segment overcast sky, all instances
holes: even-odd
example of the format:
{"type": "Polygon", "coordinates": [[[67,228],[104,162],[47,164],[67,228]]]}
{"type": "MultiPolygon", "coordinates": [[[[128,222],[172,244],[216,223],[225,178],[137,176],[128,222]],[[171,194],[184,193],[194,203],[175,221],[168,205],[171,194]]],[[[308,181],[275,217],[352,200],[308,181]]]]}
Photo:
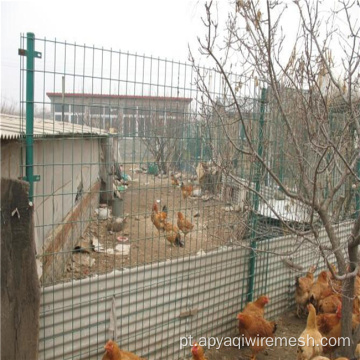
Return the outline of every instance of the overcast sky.
{"type": "Polygon", "coordinates": [[[200,16],[203,12],[202,2],[198,0],[129,0],[85,2],[81,1],[48,1],[44,2],[34,1],[21,2],[13,1],[1,1],[1,83],[2,99],[18,102],[19,96],[19,60],[18,51],[20,40],[20,33],[34,32],[37,38],[55,39],[72,43],[85,44],[89,46],[95,45],[101,47],[142,54],[164,57],[175,60],[186,61],[188,57],[188,43],[196,49],[196,37],[202,30],[200,23],[200,16]]]}
{"type": "MultiPolygon", "coordinates": [[[[151,0],[83,1],[76,0],[70,1],[1,1],[1,94],[2,100],[19,103],[19,62],[18,49],[20,45],[20,33],[35,32],[35,38],[64,41],[81,45],[94,46],[134,53],[185,62],[188,58],[188,45],[197,54],[197,36],[204,36],[204,29],[200,17],[204,15],[204,0],[151,0]]],[[[288,5],[287,14],[283,18],[282,25],[289,44],[282,52],[283,60],[287,62],[294,45],[295,36],[298,28],[295,7],[292,0],[282,0],[288,5]]],[[[218,0],[220,13],[219,22],[223,27],[227,9],[228,0],[218,0]]],[[[335,0],[327,0],[322,4],[325,9],[335,0]]],[[[326,10],[323,16],[328,17],[326,10]]],[[[354,11],[359,11],[357,6],[354,11]]]]}

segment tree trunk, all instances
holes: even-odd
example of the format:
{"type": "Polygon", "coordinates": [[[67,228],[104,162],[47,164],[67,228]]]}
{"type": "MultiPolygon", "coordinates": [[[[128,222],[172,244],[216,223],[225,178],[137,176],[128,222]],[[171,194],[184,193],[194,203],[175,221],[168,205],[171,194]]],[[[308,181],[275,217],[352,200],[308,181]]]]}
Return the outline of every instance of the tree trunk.
{"type": "Polygon", "coordinates": [[[39,319],[40,301],[40,288],[35,257],[36,253],[34,235],[33,208],[28,205],[28,182],[6,179],[1,179],[2,224],[1,229],[1,345],[1,359],[14,359],[33,360],[38,358],[39,319]]]}
{"type": "MultiPolygon", "coordinates": [[[[356,346],[359,339],[355,339],[352,332],[352,319],[353,301],[355,286],[355,277],[343,280],[342,289],[342,314],[341,325],[342,331],[341,336],[346,339],[349,338],[350,340],[350,346],[345,346],[348,344],[343,344],[341,351],[342,355],[348,358],[353,358],[356,346]]],[[[354,246],[348,245],[348,251],[350,263],[349,273],[354,271],[359,260],[358,257],[358,246],[354,246]]]]}

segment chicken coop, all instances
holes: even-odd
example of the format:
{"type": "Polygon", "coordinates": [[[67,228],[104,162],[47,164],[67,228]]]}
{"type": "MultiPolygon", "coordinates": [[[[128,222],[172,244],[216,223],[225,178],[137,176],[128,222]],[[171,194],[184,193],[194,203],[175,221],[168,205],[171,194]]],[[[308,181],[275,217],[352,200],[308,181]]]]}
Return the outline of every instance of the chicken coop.
{"type": "MultiPolygon", "coordinates": [[[[288,140],[286,130],[275,124],[280,117],[266,83],[231,75],[234,82],[243,84],[237,93],[237,107],[230,101],[218,71],[208,68],[196,68],[191,64],[98,47],[39,38],[30,33],[21,36],[21,47],[27,51],[21,58],[21,120],[24,126],[19,139],[22,149],[15,175],[26,178],[30,185],[29,199],[35,207],[36,255],[41,292],[38,356],[42,360],[51,359],[74,360],[99,359],[109,338],[115,339],[121,347],[149,359],[181,359],[191,356],[189,348],[180,346],[181,337],[232,336],[237,330],[236,315],[247,301],[266,293],[270,298],[266,316],[274,318],[293,308],[295,275],[306,272],[309,266],[319,262],[319,256],[308,245],[296,248],[298,239],[290,233],[293,228],[306,232],[311,214],[309,208],[291,199],[271,180],[248,150],[249,146],[255,148],[289,189],[295,190],[299,185],[292,167],[294,154],[288,140]],[[43,113],[37,123],[35,144],[32,125],[34,106],[43,113]],[[48,153],[45,143],[55,155],[45,160],[48,153]],[[285,220],[280,223],[275,215],[280,213],[285,220]],[[242,109],[241,119],[237,109],[242,109]]],[[[340,238],[344,239],[352,223],[351,217],[342,217],[337,228],[340,238]]],[[[320,228],[318,241],[326,241],[327,233],[320,228]]]]}

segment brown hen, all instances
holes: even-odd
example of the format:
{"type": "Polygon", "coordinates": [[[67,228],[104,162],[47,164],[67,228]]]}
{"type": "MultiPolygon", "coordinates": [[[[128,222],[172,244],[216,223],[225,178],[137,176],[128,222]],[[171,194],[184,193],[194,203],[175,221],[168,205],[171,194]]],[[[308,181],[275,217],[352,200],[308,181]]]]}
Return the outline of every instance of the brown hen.
{"type": "Polygon", "coordinates": [[[194,343],[191,350],[192,354],[192,360],[207,360],[207,358],[205,357],[203,348],[197,343],[194,343]]]}
{"type": "Polygon", "coordinates": [[[237,318],[239,321],[239,328],[243,329],[243,333],[247,343],[245,344],[250,346],[252,353],[251,360],[256,360],[256,355],[260,352],[266,349],[267,345],[266,338],[274,338],[274,334],[276,330],[277,326],[275,322],[270,322],[261,317],[257,317],[252,315],[243,313],[238,313],[237,318]]]}
{"type": "Polygon", "coordinates": [[[164,230],[164,226],[167,216],[167,210],[166,205],[164,206],[162,211],[160,213],[159,211],[157,203],[155,202],[152,207],[151,220],[154,225],[157,229],[160,236],[160,231],[162,231],[164,230]]]}
{"type": "Polygon", "coordinates": [[[256,301],[247,303],[245,307],[242,312],[243,313],[252,315],[256,317],[264,317],[264,312],[265,304],[266,306],[269,302],[269,297],[265,295],[261,295],[256,301]]]}
{"type": "Polygon", "coordinates": [[[317,309],[318,307],[320,299],[321,300],[327,296],[331,295],[333,292],[329,284],[329,280],[327,271],[321,271],[319,275],[316,282],[312,285],[309,296],[309,300],[317,309]]]}
{"type": "Polygon", "coordinates": [[[180,187],[181,189],[183,199],[185,199],[190,196],[191,196],[193,190],[193,186],[191,184],[189,185],[184,185],[184,183],[182,182],[180,187]]]}
{"type": "Polygon", "coordinates": [[[102,360],[146,360],[130,352],[124,351],[120,349],[115,341],[111,340],[109,340],[104,347],[105,349],[105,353],[102,358],[102,360]]]}
{"type": "Polygon", "coordinates": [[[296,312],[298,317],[300,318],[302,314],[306,313],[305,312],[308,301],[309,301],[310,291],[314,281],[313,272],[314,274],[314,267],[311,267],[307,273],[305,277],[296,277],[296,281],[295,284],[296,288],[295,292],[296,312]]]}
{"type": "Polygon", "coordinates": [[[164,229],[165,233],[164,236],[167,241],[172,245],[170,246],[184,247],[185,245],[184,241],[182,241],[179,229],[178,227],[170,223],[166,222],[164,224],[164,229]]]}
{"type": "Polygon", "coordinates": [[[181,212],[178,212],[177,226],[178,226],[180,230],[184,233],[184,237],[190,232],[191,232],[194,227],[194,225],[188,220],[187,220],[181,212]]]}

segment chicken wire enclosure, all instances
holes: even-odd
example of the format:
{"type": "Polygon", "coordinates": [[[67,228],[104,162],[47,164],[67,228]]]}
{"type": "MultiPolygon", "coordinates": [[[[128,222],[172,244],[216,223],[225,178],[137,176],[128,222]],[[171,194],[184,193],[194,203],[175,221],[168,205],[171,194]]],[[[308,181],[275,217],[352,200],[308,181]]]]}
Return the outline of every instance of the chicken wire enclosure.
{"type": "MultiPolygon", "coordinates": [[[[284,264],[271,255],[256,257],[256,247],[265,251],[273,237],[286,235],[287,231],[274,218],[273,211],[283,211],[288,222],[301,227],[308,209],[285,199],[280,189],[273,184],[254,158],[245,153],[249,144],[272,163],[275,173],[291,186],[297,186],[285,155],[289,151],[286,135],[277,124],[279,110],[271,103],[271,91],[256,80],[229,75],[234,83],[241,84],[235,105],[219,73],[215,69],[195,68],[190,64],[63,41],[35,38],[29,34],[21,37],[21,48],[26,50],[21,58],[21,114],[20,131],[25,135],[17,166],[33,187],[32,199],[35,212],[35,235],[38,269],[42,287],[39,351],[39,359],[98,359],[108,338],[114,337],[122,347],[150,359],[189,357],[189,349],[179,347],[179,338],[186,336],[217,336],[233,334],[236,327],[236,316],[246,300],[271,290],[274,303],[273,316],[281,314],[291,292],[291,275],[283,269],[284,264]],[[270,276],[266,275],[275,262],[283,292],[277,292],[268,287],[270,276]],[[30,75],[33,75],[34,99],[28,98],[32,88],[30,75]],[[30,55],[35,55],[33,71],[29,66],[30,55]],[[192,225],[182,222],[180,212],[192,225]],[[243,115],[240,122],[238,109],[243,115]]],[[[305,251],[302,257],[310,259],[310,253],[305,251]]]]}
{"type": "MultiPolygon", "coordinates": [[[[118,342],[125,348],[153,358],[179,356],[178,338],[195,331],[199,334],[209,331],[209,321],[217,323],[217,332],[227,333],[233,313],[238,309],[241,297],[235,296],[226,303],[227,323],[213,315],[214,309],[220,309],[230,288],[246,291],[246,278],[235,272],[240,262],[246,274],[246,250],[230,253],[224,252],[220,212],[215,206],[214,196],[220,196],[221,177],[215,173],[212,185],[218,193],[208,193],[206,199],[183,197],[179,186],[173,185],[169,172],[177,176],[179,181],[194,187],[198,164],[211,157],[203,127],[197,120],[197,89],[192,85],[193,69],[188,64],[57,41],[34,39],[34,49],[42,55],[34,59],[34,113],[33,137],[25,130],[34,143],[23,142],[23,151],[33,148],[32,164],[21,158],[19,167],[24,177],[31,165],[33,169],[33,196],[38,267],[43,289],[40,324],[39,359],[79,359],[98,358],[106,341],[110,336],[111,310],[114,298],[118,342]],[[185,238],[185,248],[171,247],[163,234],[159,235],[151,220],[153,203],[168,206],[168,222],[176,224],[178,212],[183,212],[196,226],[185,238]],[[191,318],[197,311],[210,317],[192,324],[191,318]],[[116,204],[121,201],[116,219],[124,222],[113,221],[116,204]],[[166,334],[173,334],[173,341],[165,341],[166,334]],[[200,220],[192,216],[200,211],[200,220]],[[200,279],[206,275],[206,282],[200,279]]],[[[27,99],[28,73],[25,57],[21,57],[22,132],[24,130],[27,99]]],[[[29,36],[22,36],[21,48],[26,49],[29,36]]],[[[231,214],[232,221],[237,220],[238,214],[231,214]]]]}

